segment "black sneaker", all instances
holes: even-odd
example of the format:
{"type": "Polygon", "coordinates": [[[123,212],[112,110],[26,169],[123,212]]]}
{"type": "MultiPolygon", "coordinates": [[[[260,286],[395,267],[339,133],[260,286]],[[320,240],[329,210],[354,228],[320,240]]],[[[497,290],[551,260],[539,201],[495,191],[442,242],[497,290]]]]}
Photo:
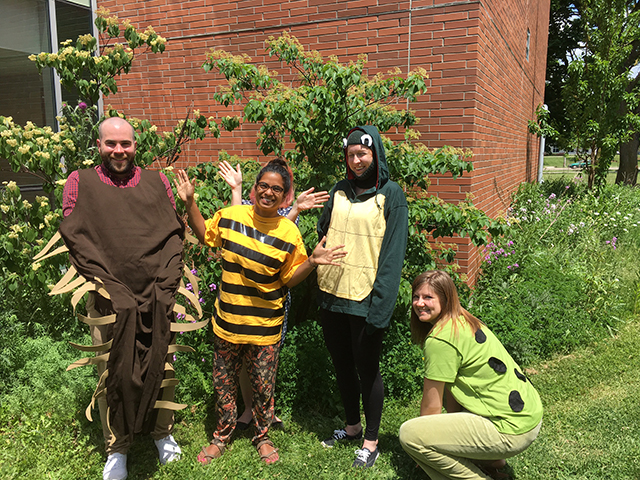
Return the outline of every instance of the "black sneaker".
{"type": "Polygon", "coordinates": [[[379,455],[379,450],[376,446],[376,449],[372,452],[366,448],[360,449],[355,451],[356,457],[351,467],[358,467],[369,468],[373,466],[379,455]]]}
{"type": "Polygon", "coordinates": [[[333,435],[329,438],[321,442],[324,447],[329,448],[333,447],[337,442],[342,441],[351,441],[360,440],[362,437],[362,429],[358,434],[354,436],[348,435],[345,429],[341,429],[337,430],[334,430],[333,435]]]}

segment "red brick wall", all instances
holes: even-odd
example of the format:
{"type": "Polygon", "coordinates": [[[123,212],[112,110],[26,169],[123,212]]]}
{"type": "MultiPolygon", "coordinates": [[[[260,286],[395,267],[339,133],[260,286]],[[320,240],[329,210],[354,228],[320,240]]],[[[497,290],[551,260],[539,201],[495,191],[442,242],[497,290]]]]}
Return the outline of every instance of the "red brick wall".
{"type": "MultiPolygon", "coordinates": [[[[296,36],[305,47],[319,51],[324,55],[338,55],[341,62],[353,61],[362,53],[369,55],[368,75],[398,67],[405,73],[411,68],[424,67],[430,74],[428,93],[411,106],[422,119],[418,127],[422,141],[432,148],[448,145],[474,150],[474,172],[454,181],[448,176],[433,176],[430,191],[449,201],[457,201],[472,195],[475,204],[494,217],[505,210],[512,193],[521,182],[535,180],[537,172],[538,141],[527,132],[527,120],[533,119],[536,106],[543,101],[550,0],[502,0],[468,1],[421,0],[403,1],[379,0],[304,0],[285,2],[281,0],[193,0],[178,2],[167,0],[98,0],[98,4],[141,28],[151,25],[168,41],[166,54],[140,56],[131,72],[119,81],[119,93],[104,101],[132,116],[145,117],[161,126],[172,126],[193,107],[215,117],[239,112],[215,105],[212,95],[224,81],[200,69],[207,51],[213,47],[249,55],[254,62],[276,67],[265,55],[264,40],[285,30],[296,36]],[[526,57],[527,28],[531,35],[529,61],[526,57]]],[[[215,160],[220,149],[243,156],[260,156],[255,147],[256,126],[245,126],[232,133],[225,132],[221,139],[190,144],[182,158],[187,163],[215,160]]],[[[453,239],[459,246],[458,262],[473,278],[479,267],[479,254],[465,239],[453,239]]]]}

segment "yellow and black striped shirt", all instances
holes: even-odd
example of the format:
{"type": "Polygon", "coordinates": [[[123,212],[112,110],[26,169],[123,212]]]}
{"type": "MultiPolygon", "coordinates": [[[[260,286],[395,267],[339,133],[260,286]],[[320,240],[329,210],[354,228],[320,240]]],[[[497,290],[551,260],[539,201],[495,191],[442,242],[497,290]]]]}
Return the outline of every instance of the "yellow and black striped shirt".
{"type": "Polygon", "coordinates": [[[308,258],[300,232],[295,224],[285,217],[262,217],[256,214],[252,205],[240,205],[222,209],[206,222],[205,243],[213,247],[221,247],[222,267],[222,276],[213,327],[216,335],[229,342],[239,344],[270,345],[280,342],[284,314],[284,302],[288,291],[286,284],[300,265],[308,258]]]}

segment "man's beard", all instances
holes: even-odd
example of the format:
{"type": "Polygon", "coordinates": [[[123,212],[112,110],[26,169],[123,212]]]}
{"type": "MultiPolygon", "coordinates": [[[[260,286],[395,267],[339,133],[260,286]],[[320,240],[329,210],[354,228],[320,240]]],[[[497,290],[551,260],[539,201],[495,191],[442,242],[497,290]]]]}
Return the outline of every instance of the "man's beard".
{"type": "Polygon", "coordinates": [[[103,164],[109,172],[114,174],[121,175],[127,174],[131,172],[134,163],[132,158],[125,157],[127,163],[123,166],[125,167],[121,170],[117,169],[112,160],[109,156],[102,157],[103,164]]]}

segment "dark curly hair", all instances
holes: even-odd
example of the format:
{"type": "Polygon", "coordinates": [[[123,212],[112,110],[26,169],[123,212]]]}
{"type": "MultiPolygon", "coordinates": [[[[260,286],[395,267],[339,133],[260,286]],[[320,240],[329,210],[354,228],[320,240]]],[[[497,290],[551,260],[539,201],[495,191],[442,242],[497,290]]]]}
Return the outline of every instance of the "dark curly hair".
{"type": "Polygon", "coordinates": [[[280,175],[283,181],[284,194],[282,203],[281,203],[280,208],[285,208],[291,205],[294,196],[293,179],[293,173],[287,162],[282,157],[277,157],[271,161],[261,169],[256,177],[255,183],[252,189],[250,197],[253,204],[255,202],[255,186],[266,173],[275,173],[280,175]]]}

